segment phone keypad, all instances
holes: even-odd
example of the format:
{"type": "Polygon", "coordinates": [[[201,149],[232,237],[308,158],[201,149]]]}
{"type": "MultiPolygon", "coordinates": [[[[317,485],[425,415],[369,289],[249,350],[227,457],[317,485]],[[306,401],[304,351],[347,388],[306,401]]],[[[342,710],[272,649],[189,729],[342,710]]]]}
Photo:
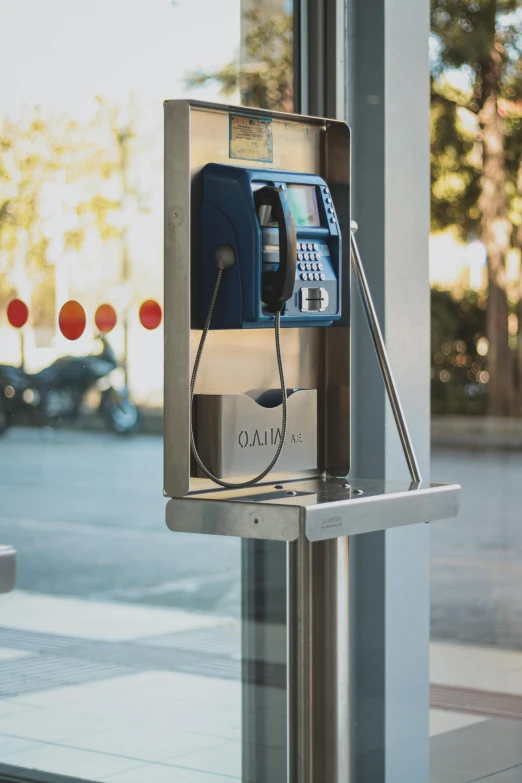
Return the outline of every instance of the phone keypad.
{"type": "Polygon", "coordinates": [[[322,246],[317,243],[301,242],[297,242],[297,279],[304,282],[319,282],[325,281],[329,277],[330,263],[329,253],[326,246],[322,246]],[[323,252],[321,253],[321,247],[323,252]]]}

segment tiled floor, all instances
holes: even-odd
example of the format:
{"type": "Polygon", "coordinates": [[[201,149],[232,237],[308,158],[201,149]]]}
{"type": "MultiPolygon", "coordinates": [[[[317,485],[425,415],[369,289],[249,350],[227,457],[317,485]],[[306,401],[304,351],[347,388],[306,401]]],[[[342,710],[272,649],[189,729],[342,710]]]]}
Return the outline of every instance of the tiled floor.
{"type": "Polygon", "coordinates": [[[222,618],[216,618],[206,615],[194,614],[178,610],[124,603],[89,601],[72,598],[43,595],[18,590],[2,597],[0,622],[3,627],[71,636],[81,639],[88,639],[110,641],[119,641],[149,637],[159,634],[184,631],[188,629],[212,626],[223,622],[222,618]]]}
{"type": "Polygon", "coordinates": [[[3,701],[0,717],[0,760],[8,764],[101,780],[155,762],[146,780],[152,783],[163,779],[162,763],[171,769],[171,780],[204,780],[206,772],[240,778],[241,749],[240,683],[167,672],[147,672],[126,677],[51,690],[3,701]],[[172,778],[172,769],[180,767],[180,777],[172,778]],[[188,776],[186,770],[198,771],[199,777],[188,776]]]}
{"type": "MultiPolygon", "coordinates": [[[[149,667],[142,671],[122,668],[118,677],[104,672],[103,677],[56,687],[42,687],[0,700],[0,763],[114,783],[237,783],[241,778],[241,682],[237,676],[224,677],[149,667]]],[[[56,654],[56,643],[68,644],[65,661],[71,656],[76,638],[79,656],[101,644],[105,655],[123,644],[141,644],[140,649],[175,656],[177,632],[185,658],[191,663],[190,632],[200,630],[204,639],[210,627],[217,651],[238,660],[240,635],[227,619],[126,604],[101,603],[16,592],[3,600],[0,625],[14,633],[4,635],[11,647],[0,647],[0,670],[13,671],[19,661],[30,662],[36,668],[39,660],[56,654]],[[26,639],[37,645],[39,639],[47,640],[47,648],[41,652],[16,648],[16,639],[26,639]],[[231,638],[236,640],[238,649],[219,643],[219,626],[226,622],[231,638]]],[[[468,783],[477,770],[487,769],[489,775],[504,770],[497,783],[521,783],[516,770],[522,751],[522,722],[487,720],[482,716],[444,710],[430,710],[435,765],[431,783],[468,783]],[[495,755],[486,763],[488,743],[496,743],[495,755]],[[477,738],[481,746],[479,754],[474,749],[477,738]]],[[[433,683],[522,694],[522,654],[483,648],[438,643],[432,644],[431,677],[433,683]]],[[[270,686],[274,712],[283,709],[286,695],[282,687],[270,686]]],[[[284,755],[285,737],[275,733],[270,741],[271,753],[284,755]]]]}
{"type": "MultiPolygon", "coordinates": [[[[73,685],[43,689],[0,701],[0,763],[36,769],[98,781],[113,780],[123,783],[141,782],[224,783],[241,778],[241,685],[239,680],[160,670],[128,672],[122,668],[122,675],[73,685]]],[[[36,595],[18,591],[3,598],[0,622],[2,627],[32,634],[54,635],[70,641],[76,639],[115,644],[135,642],[160,643],[163,637],[169,645],[178,633],[186,645],[186,631],[227,626],[240,651],[237,629],[230,629],[230,620],[155,608],[36,595]]],[[[31,655],[37,663],[42,656],[37,653],[0,646],[0,666],[31,655]]]]}
{"type": "Polygon", "coordinates": [[[31,655],[31,653],[27,651],[0,647],[0,662],[26,657],[31,655]]]}
{"type": "Polygon", "coordinates": [[[522,721],[494,719],[482,721],[478,724],[443,733],[433,738],[431,743],[432,757],[432,766],[431,783],[497,783],[522,783],[522,721]]]}
{"type": "Polygon", "coordinates": [[[491,691],[497,691],[522,695],[522,653],[518,652],[458,644],[436,642],[431,644],[430,679],[433,683],[481,689],[491,691]]]}

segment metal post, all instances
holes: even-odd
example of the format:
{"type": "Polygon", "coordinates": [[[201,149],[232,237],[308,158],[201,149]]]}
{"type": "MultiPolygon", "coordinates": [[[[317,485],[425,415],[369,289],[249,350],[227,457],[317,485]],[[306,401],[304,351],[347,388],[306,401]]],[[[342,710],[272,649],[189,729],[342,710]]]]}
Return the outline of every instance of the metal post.
{"type": "MultiPolygon", "coordinates": [[[[288,545],[287,589],[288,601],[288,659],[289,783],[347,783],[350,779],[349,657],[349,567],[347,538],[311,543],[303,537],[288,545]]],[[[346,36],[346,0],[306,0],[301,5],[302,43],[298,109],[305,113],[344,118],[345,114],[346,67],[345,58],[346,36]]]]}
{"type": "Polygon", "coordinates": [[[348,594],[349,578],[348,537],[312,543],[303,536],[289,545],[288,580],[288,649],[289,783],[348,783],[350,777],[349,668],[349,629],[348,594]]]}

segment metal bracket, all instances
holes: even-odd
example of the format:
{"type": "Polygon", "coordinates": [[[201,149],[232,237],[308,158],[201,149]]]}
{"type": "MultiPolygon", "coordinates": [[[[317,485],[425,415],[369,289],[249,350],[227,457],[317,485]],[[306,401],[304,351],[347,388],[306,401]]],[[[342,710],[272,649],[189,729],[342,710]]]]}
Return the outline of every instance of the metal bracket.
{"type": "Polygon", "coordinates": [[[422,478],[419,466],[400,400],[377,315],[373,302],[355,237],[358,226],[355,221],[351,221],[351,263],[354,276],[361,299],[385,386],[393,413],[412,481],[418,484],[422,482],[422,478]]]}

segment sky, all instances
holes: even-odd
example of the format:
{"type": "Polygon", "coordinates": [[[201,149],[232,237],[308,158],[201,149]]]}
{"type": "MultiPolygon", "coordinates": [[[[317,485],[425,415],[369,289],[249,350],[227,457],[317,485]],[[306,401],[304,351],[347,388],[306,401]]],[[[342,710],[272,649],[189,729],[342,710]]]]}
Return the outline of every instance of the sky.
{"type": "MultiPolygon", "coordinates": [[[[2,78],[0,93],[0,116],[17,116],[23,108],[36,106],[67,113],[80,119],[92,112],[94,96],[99,95],[123,103],[132,93],[139,102],[156,103],[160,114],[162,101],[167,98],[182,97],[187,92],[182,83],[183,75],[197,68],[210,69],[221,66],[238,55],[240,30],[240,0],[87,0],[0,0],[2,31],[0,51],[0,71],[2,78]]],[[[215,86],[197,92],[193,97],[216,98],[219,90],[215,86]]]]}
{"type": "MultiPolygon", "coordinates": [[[[133,221],[131,242],[136,264],[149,266],[151,256],[155,259],[153,278],[161,278],[161,272],[162,212],[163,100],[189,95],[183,78],[194,69],[210,72],[237,58],[240,41],[240,0],[85,0],[0,0],[2,31],[0,50],[0,72],[3,76],[0,92],[0,120],[7,116],[15,118],[39,105],[44,113],[64,114],[85,123],[97,109],[96,95],[125,108],[131,97],[138,109],[137,120],[140,154],[133,157],[133,165],[140,167],[139,188],[146,196],[151,215],[133,221]]],[[[191,90],[194,98],[222,101],[218,85],[212,84],[205,88],[191,90]]]]}

